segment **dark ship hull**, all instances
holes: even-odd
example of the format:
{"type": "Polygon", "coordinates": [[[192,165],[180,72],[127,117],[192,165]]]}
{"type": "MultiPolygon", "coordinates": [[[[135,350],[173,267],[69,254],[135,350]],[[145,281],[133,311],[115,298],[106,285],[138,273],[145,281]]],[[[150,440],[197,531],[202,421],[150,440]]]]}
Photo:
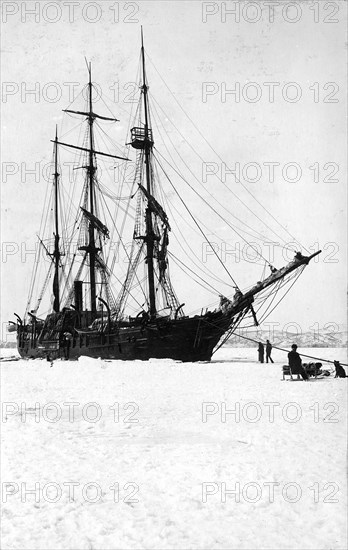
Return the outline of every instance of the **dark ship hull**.
{"type": "MultiPolygon", "coordinates": [[[[81,356],[87,356],[95,358],[127,360],[147,360],[151,358],[168,358],[185,362],[192,361],[209,361],[215,347],[231,324],[231,316],[218,311],[199,316],[174,320],[160,319],[144,324],[140,322],[119,327],[116,332],[113,328],[102,332],[91,330],[86,331],[78,329],[72,333],[64,333],[70,338],[55,336],[49,333],[44,334],[44,327],[40,332],[34,327],[27,325],[18,331],[18,351],[23,358],[46,358],[51,361],[57,358],[76,359],[81,356]]],[[[63,330],[68,329],[67,325],[63,330]]]]}

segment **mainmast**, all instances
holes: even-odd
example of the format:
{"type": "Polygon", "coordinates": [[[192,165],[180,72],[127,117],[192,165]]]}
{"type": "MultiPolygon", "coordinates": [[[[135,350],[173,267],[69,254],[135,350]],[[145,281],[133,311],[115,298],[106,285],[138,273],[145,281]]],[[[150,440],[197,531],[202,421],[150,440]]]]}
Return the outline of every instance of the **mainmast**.
{"type": "MultiPolygon", "coordinates": [[[[141,26],[141,48],[142,66],[143,84],[142,86],[144,102],[144,114],[145,118],[144,139],[145,166],[146,172],[146,184],[147,192],[151,195],[153,194],[152,185],[151,162],[151,158],[153,142],[152,137],[152,132],[149,128],[148,101],[147,92],[148,94],[148,88],[146,82],[145,61],[145,57],[143,39],[143,32],[141,26]]],[[[152,218],[152,214],[148,203],[146,211],[146,239],[148,276],[150,317],[154,317],[156,312],[156,302],[154,276],[154,237],[155,237],[153,229],[152,218]]]]}
{"type": "Polygon", "coordinates": [[[59,233],[59,222],[58,217],[59,202],[58,186],[59,182],[58,163],[58,149],[57,126],[56,127],[56,132],[54,144],[54,195],[55,199],[54,204],[55,226],[54,241],[54,250],[53,254],[55,267],[53,285],[53,289],[54,299],[53,310],[58,313],[60,309],[60,300],[59,277],[59,269],[60,257],[59,242],[60,238],[59,233]]]}

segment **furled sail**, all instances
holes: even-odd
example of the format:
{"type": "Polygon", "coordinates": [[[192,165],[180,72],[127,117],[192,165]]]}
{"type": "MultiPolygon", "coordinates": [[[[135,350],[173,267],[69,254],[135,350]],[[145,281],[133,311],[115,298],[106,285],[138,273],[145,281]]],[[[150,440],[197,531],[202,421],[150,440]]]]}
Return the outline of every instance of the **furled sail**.
{"type": "Polygon", "coordinates": [[[165,272],[167,268],[167,247],[169,243],[168,232],[168,231],[167,227],[166,227],[163,234],[162,241],[161,245],[158,251],[159,278],[161,282],[165,274],[165,272]]]}
{"type": "Polygon", "coordinates": [[[87,219],[94,224],[94,225],[105,237],[109,238],[109,229],[94,215],[89,212],[89,211],[82,207],[80,207],[87,219]]]}
{"type": "Polygon", "coordinates": [[[149,207],[151,211],[158,215],[158,216],[168,229],[169,230],[171,230],[168,219],[167,215],[163,208],[153,196],[140,184],[139,183],[139,187],[146,197],[147,198],[149,207]]]}
{"type": "Polygon", "coordinates": [[[54,275],[53,284],[53,293],[54,299],[53,308],[54,312],[59,312],[59,289],[58,272],[56,271],[54,275]]]}

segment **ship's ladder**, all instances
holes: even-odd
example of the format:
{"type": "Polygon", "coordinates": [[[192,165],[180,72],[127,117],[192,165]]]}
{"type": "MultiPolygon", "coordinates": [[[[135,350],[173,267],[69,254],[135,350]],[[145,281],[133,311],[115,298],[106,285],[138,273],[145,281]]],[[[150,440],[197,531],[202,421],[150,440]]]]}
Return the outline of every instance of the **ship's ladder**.
{"type": "MultiPolygon", "coordinates": [[[[142,205],[142,200],[141,193],[138,193],[136,211],[134,231],[134,238],[135,238],[141,235],[142,205]]],[[[135,172],[134,183],[138,186],[142,184],[142,177],[143,161],[144,151],[140,150],[137,151],[136,164],[135,172]]]]}

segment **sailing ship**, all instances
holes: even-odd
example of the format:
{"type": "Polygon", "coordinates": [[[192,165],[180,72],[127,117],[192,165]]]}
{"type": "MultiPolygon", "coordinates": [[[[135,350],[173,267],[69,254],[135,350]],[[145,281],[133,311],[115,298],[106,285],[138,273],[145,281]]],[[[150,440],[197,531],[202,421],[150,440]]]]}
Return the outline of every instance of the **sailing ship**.
{"type": "MultiPolygon", "coordinates": [[[[227,273],[231,281],[231,294],[227,296],[223,293],[217,294],[215,307],[202,309],[194,315],[187,315],[171,281],[169,239],[171,235],[171,223],[163,202],[165,195],[161,186],[161,177],[172,183],[171,193],[178,193],[162,166],[162,177],[156,167],[159,157],[155,152],[143,38],[141,33],[139,102],[127,147],[136,154],[135,168],[131,191],[126,198],[125,217],[129,214],[131,200],[137,200],[132,212],[132,230],[131,245],[127,247],[123,231],[125,225],[120,216],[122,197],[115,196],[99,182],[98,159],[119,160],[124,167],[130,160],[128,156],[102,151],[97,148],[95,137],[96,123],[117,122],[116,118],[96,113],[93,98],[94,86],[92,82],[91,65],[88,64],[87,106],[85,110],[64,109],[68,116],[82,117],[86,128],[83,143],[79,145],[58,139],[57,130],[53,144],[52,201],[46,210],[53,213],[53,231],[48,238],[42,235],[30,287],[29,297],[24,317],[15,314],[17,321],[11,325],[17,332],[18,351],[23,358],[46,358],[52,360],[59,357],[73,359],[83,356],[108,359],[145,360],[152,358],[168,358],[181,361],[209,361],[216,350],[224,344],[246,318],[259,325],[255,305],[275,298],[276,291],[295,280],[309,262],[319,251],[307,256],[298,251],[290,262],[278,269],[267,263],[271,271],[246,290],[242,290],[216,253],[222,273],[227,273]],[[82,190],[77,208],[70,201],[64,210],[62,197],[62,177],[59,159],[60,149],[76,151],[81,165],[74,168],[84,175],[82,190]],[[110,215],[118,251],[122,249],[126,256],[126,270],[123,280],[116,275],[116,285],[112,281],[116,271],[115,256],[106,251],[111,232],[103,217],[109,210],[103,203],[106,196],[118,203],[117,216],[110,215]],[[44,264],[46,271],[40,290],[34,297],[40,262],[44,264]],[[40,314],[43,298],[48,293],[50,301],[45,315],[40,314]],[[132,301],[131,310],[126,309],[132,301]]],[[[192,214],[184,200],[180,198],[187,215],[209,244],[207,235],[192,214]]],[[[195,274],[191,268],[187,284],[194,286],[195,274]]]]}

